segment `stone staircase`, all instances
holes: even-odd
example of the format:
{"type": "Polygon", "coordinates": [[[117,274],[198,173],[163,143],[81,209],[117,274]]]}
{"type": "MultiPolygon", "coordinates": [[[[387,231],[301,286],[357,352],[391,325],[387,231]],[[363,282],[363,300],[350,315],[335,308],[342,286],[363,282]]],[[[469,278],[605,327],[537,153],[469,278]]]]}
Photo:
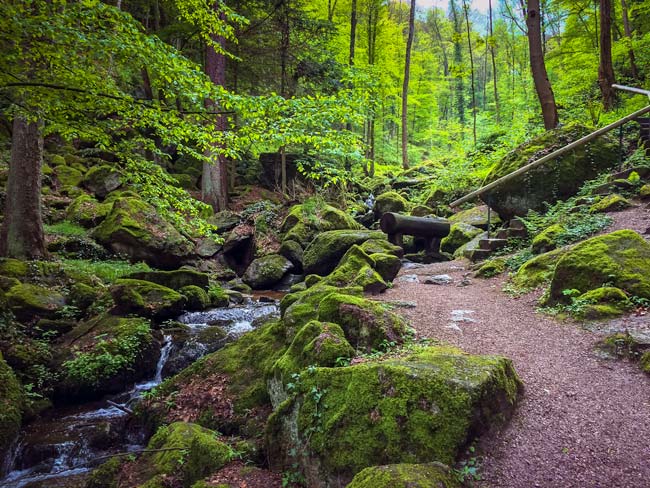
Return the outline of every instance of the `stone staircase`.
{"type": "Polygon", "coordinates": [[[650,117],[640,117],[636,119],[640,126],[640,137],[643,142],[646,149],[650,151],[650,117]]]}
{"type": "Polygon", "coordinates": [[[509,222],[509,226],[505,229],[499,230],[495,237],[480,239],[478,243],[478,247],[465,250],[465,256],[473,262],[476,262],[484,260],[491,256],[494,252],[506,247],[510,239],[523,238],[527,237],[527,231],[523,222],[519,218],[514,218],[509,222]]]}

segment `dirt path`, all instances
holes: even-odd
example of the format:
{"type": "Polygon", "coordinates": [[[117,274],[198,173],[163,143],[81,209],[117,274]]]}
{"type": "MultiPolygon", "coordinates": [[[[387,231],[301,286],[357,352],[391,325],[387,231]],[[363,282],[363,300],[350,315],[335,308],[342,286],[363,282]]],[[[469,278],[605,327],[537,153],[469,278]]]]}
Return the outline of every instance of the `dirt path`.
{"type": "MultiPolygon", "coordinates": [[[[437,338],[456,345],[471,353],[503,355],[512,359],[525,387],[525,393],[509,427],[481,439],[479,450],[484,457],[481,487],[628,488],[650,486],[650,379],[634,365],[623,361],[601,359],[594,353],[594,345],[601,336],[569,323],[560,323],[551,318],[535,313],[536,297],[531,295],[515,299],[501,292],[502,280],[498,278],[489,280],[471,278],[461,261],[429,265],[414,269],[402,269],[394,287],[381,296],[381,300],[416,302],[416,308],[401,308],[399,312],[408,317],[421,336],[437,338]],[[448,274],[453,281],[445,285],[424,285],[426,276],[448,274]],[[420,283],[407,282],[404,275],[418,275],[420,283]]],[[[650,329],[650,317],[641,323],[635,319],[635,326],[650,329]]]]}

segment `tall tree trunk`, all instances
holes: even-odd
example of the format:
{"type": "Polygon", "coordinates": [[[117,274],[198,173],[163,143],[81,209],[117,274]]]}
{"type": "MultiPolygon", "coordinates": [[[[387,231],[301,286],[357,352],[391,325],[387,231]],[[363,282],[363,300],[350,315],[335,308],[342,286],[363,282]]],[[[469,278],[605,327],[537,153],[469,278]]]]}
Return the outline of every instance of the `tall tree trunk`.
{"type": "MultiPolygon", "coordinates": [[[[209,154],[212,163],[203,163],[202,180],[202,198],[204,202],[212,206],[215,211],[221,211],[226,209],[228,200],[228,178],[227,161],[221,152],[221,147],[215,147],[209,154]]],[[[226,78],[226,58],[224,54],[215,50],[214,46],[207,44],[206,51],[205,72],[214,84],[220,86],[225,86],[226,78]]],[[[224,132],[227,127],[227,120],[225,115],[217,115],[216,130],[224,132]]],[[[212,40],[223,49],[225,49],[225,40],[222,36],[212,35],[212,40]]],[[[215,103],[207,99],[206,106],[210,109],[214,109],[215,103]]],[[[219,8],[219,4],[215,2],[214,9],[219,8]]]]}
{"type": "Polygon", "coordinates": [[[463,127],[465,124],[465,103],[464,82],[461,68],[463,60],[462,53],[462,48],[460,40],[462,39],[462,23],[455,0],[450,0],[450,10],[454,27],[453,46],[454,44],[454,65],[456,73],[454,76],[456,80],[455,89],[456,109],[459,121],[463,127]]]}
{"type": "Polygon", "coordinates": [[[43,138],[39,122],[29,122],[21,116],[16,116],[13,121],[11,155],[6,192],[6,199],[4,213],[4,219],[0,233],[0,256],[21,259],[37,259],[42,258],[46,255],[41,208],[41,186],[43,151],[43,138]]]}
{"type": "MultiPolygon", "coordinates": [[[[288,67],[290,43],[290,23],[289,12],[290,6],[289,4],[290,0],[282,0],[282,7],[280,11],[281,43],[280,48],[281,70],[281,89],[280,93],[282,97],[287,97],[289,89],[288,82],[288,67]]],[[[281,160],[281,190],[283,194],[287,195],[287,178],[286,155],[286,148],[284,145],[280,148],[281,160]]]]}
{"type": "Polygon", "coordinates": [[[408,152],[408,93],[410,74],[411,53],[414,35],[415,21],[415,12],[416,2],[415,0],[411,0],[409,19],[409,26],[406,50],[404,76],[402,94],[402,165],[404,169],[409,169],[408,152]]]}
{"type": "Polygon", "coordinates": [[[557,127],[559,120],[554,94],[548,76],[545,64],[541,36],[541,30],[540,9],[539,0],[528,0],[526,15],[527,32],[528,38],[531,70],[535,87],[541,107],[544,121],[544,125],[547,130],[557,127]]]}
{"type": "Polygon", "coordinates": [[[500,108],[498,91],[496,58],[495,53],[493,25],[493,19],[492,0],[489,0],[489,38],[490,52],[492,64],[493,72],[493,82],[494,94],[496,113],[496,123],[499,124],[500,122],[500,108]]]}
{"type": "Polygon", "coordinates": [[[469,6],[465,0],[463,0],[463,7],[466,23],[466,28],[470,61],[471,86],[472,104],[473,126],[473,139],[474,145],[476,145],[477,139],[477,130],[476,126],[477,118],[476,92],[475,87],[475,73],[473,51],[471,41],[471,33],[469,21],[469,6]]]}
{"type": "Polygon", "coordinates": [[[611,110],[614,106],[616,98],[615,90],[611,87],[615,82],[615,77],[612,60],[611,18],[611,0],[600,0],[600,60],[598,74],[599,85],[601,91],[604,110],[607,111],[611,110]]]}
{"type": "MultiPolygon", "coordinates": [[[[627,5],[626,0],[621,0],[622,14],[625,36],[631,44],[632,32],[631,25],[629,20],[628,9],[627,5]]],[[[630,60],[631,70],[632,77],[636,80],[639,80],[639,76],[638,69],[636,63],[635,53],[630,44],[630,48],[628,52],[630,60]]]]}
{"type": "Polygon", "coordinates": [[[354,67],[355,55],[356,36],[357,22],[357,0],[352,0],[351,10],[350,25],[350,32],[349,55],[349,65],[354,67]]]}

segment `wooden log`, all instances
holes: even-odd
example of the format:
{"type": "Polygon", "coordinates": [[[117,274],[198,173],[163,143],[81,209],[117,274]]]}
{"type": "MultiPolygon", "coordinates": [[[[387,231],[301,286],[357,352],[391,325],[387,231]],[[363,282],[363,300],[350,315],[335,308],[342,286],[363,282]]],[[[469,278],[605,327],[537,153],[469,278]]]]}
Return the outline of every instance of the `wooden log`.
{"type": "Polygon", "coordinates": [[[387,213],[382,216],[380,223],[381,230],[390,236],[397,234],[404,234],[428,238],[441,238],[447,236],[450,231],[450,225],[449,221],[428,218],[407,216],[394,213],[387,213]]]}

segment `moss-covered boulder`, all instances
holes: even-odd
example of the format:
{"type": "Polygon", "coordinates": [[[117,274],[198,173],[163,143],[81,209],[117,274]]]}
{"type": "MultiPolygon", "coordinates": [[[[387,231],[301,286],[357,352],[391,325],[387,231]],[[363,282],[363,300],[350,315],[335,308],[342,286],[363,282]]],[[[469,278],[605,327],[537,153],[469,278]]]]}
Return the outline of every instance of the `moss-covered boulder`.
{"type": "Polygon", "coordinates": [[[429,463],[427,464],[399,464],[369,467],[358,473],[346,488],[460,488],[461,485],[451,469],[440,463],[429,463]]]}
{"type": "Polygon", "coordinates": [[[378,253],[385,254],[389,254],[399,258],[403,257],[404,251],[401,247],[391,243],[383,236],[380,238],[373,238],[363,242],[360,246],[363,251],[369,255],[372,255],[378,253]]]}
{"type": "Polygon", "coordinates": [[[98,225],[106,218],[112,207],[112,203],[100,203],[94,198],[87,194],[82,194],[73,200],[69,206],[66,213],[66,218],[71,221],[88,228],[94,227],[98,225]]]}
{"type": "MultiPolygon", "coordinates": [[[[615,138],[609,135],[604,135],[587,144],[579,147],[504,183],[495,188],[484,193],[481,198],[495,209],[503,219],[509,219],[515,216],[525,216],[530,209],[540,211],[544,210],[544,202],[552,203],[558,200],[565,200],[577,193],[584,182],[594,178],[603,172],[615,166],[618,161],[618,144],[615,138]]],[[[588,134],[590,130],[584,126],[570,125],[547,132],[516,148],[493,167],[483,183],[488,184],[588,134]]]]}
{"type": "Polygon", "coordinates": [[[337,324],[314,321],[310,321],[301,328],[295,336],[291,344],[284,354],[274,363],[272,370],[272,378],[269,382],[269,391],[272,403],[277,407],[282,401],[286,400],[286,384],[294,380],[293,375],[298,374],[304,369],[311,366],[332,367],[336,366],[338,360],[348,360],[355,356],[355,351],[348,342],[342,329],[337,324]]]}
{"type": "Polygon", "coordinates": [[[211,304],[210,298],[205,290],[197,286],[190,285],[181,288],[179,291],[187,300],[186,309],[192,311],[201,311],[207,309],[211,304]]]}
{"type": "Polygon", "coordinates": [[[374,253],[369,256],[374,262],[374,269],[383,279],[387,283],[392,282],[395,278],[401,268],[402,263],[400,258],[392,254],[378,253],[374,253]]]}
{"type": "Polygon", "coordinates": [[[496,276],[505,272],[506,268],[506,262],[505,258],[493,258],[481,264],[474,274],[475,277],[486,278],[490,278],[496,276]]]}
{"type": "Polygon", "coordinates": [[[338,293],[362,298],[363,290],[360,286],[341,287],[328,285],[324,283],[319,283],[303,291],[289,294],[282,299],[280,304],[281,316],[285,326],[292,336],[303,325],[312,320],[318,319],[318,309],[320,304],[325,298],[334,293],[338,293]]]}
{"type": "Polygon", "coordinates": [[[380,219],[386,213],[392,212],[393,213],[404,213],[407,209],[409,205],[405,198],[394,190],[380,195],[376,198],[373,209],[376,219],[380,219]]]}
{"type": "MultiPolygon", "coordinates": [[[[448,219],[452,224],[463,223],[485,230],[487,230],[488,222],[488,207],[484,205],[478,206],[465,210],[460,211],[450,216],[448,219]]],[[[502,223],[501,219],[496,212],[490,212],[490,223],[493,227],[502,223]]]]}
{"type": "Polygon", "coordinates": [[[175,290],[148,281],[129,279],[119,279],[113,285],[110,291],[116,306],[116,312],[120,314],[133,314],[162,320],[178,316],[183,310],[187,302],[187,298],[175,290]]]}
{"type": "Polygon", "coordinates": [[[472,255],[475,250],[480,249],[480,241],[487,238],[488,234],[487,232],[482,232],[476,236],[468,242],[456,249],[453,254],[453,258],[459,258],[466,257],[471,259],[472,255]]]}
{"type": "Polygon", "coordinates": [[[532,251],[536,254],[542,254],[553,250],[558,247],[557,241],[559,236],[564,233],[565,229],[561,224],[553,224],[545,229],[534,237],[531,244],[532,251]]]}
{"type": "Polygon", "coordinates": [[[57,166],[55,170],[56,176],[61,186],[66,187],[74,187],[79,186],[84,177],[81,171],[72,167],[68,166],[60,165],[62,166],[57,166]]]}
{"type": "Polygon", "coordinates": [[[646,200],[650,199],[650,184],[645,184],[640,188],[639,192],[639,196],[642,200],[646,200]]]}
{"type": "Polygon", "coordinates": [[[622,196],[617,194],[611,194],[604,197],[590,207],[590,211],[593,213],[599,213],[620,211],[632,206],[631,202],[622,196]]]}
{"type": "Polygon", "coordinates": [[[584,304],[578,314],[579,317],[591,320],[605,319],[619,316],[623,314],[631,308],[631,303],[628,297],[623,290],[613,287],[601,287],[589,291],[579,296],[578,301],[584,304]]]}
{"type": "Polygon", "coordinates": [[[320,368],[304,371],[297,386],[297,394],[280,405],[268,421],[267,434],[272,466],[287,466],[295,462],[301,467],[309,487],[339,486],[349,481],[364,468],[391,463],[425,463],[437,461],[451,465],[461,449],[474,437],[508,420],[512,414],[521,386],[510,361],[501,357],[468,355],[457,349],[449,347],[426,347],[397,359],[366,363],[344,368],[320,368]]]}
{"type": "Polygon", "coordinates": [[[283,222],[280,230],[283,235],[283,241],[290,240],[296,241],[301,245],[303,249],[307,247],[314,237],[321,232],[335,230],[350,229],[359,230],[363,227],[352,218],[344,212],[317,199],[312,199],[302,204],[292,207],[289,213],[283,222]]]}
{"type": "Polygon", "coordinates": [[[513,277],[512,280],[515,286],[523,290],[531,290],[536,288],[551,280],[557,263],[560,259],[568,250],[565,248],[560,248],[537,256],[529,260],[522,265],[513,277]]]}
{"type": "MultiPolygon", "coordinates": [[[[5,361],[0,352],[0,459],[4,460],[8,453],[8,450],[18,434],[21,426],[23,407],[23,394],[22,389],[12,370],[5,361]]],[[[0,466],[0,475],[3,475],[2,466],[0,466]]]]}
{"type": "Polygon", "coordinates": [[[176,422],[168,426],[161,427],[151,439],[148,444],[147,449],[160,451],[148,454],[140,461],[148,464],[152,470],[154,475],[171,475],[184,487],[190,487],[193,483],[202,479],[226,465],[230,461],[233,452],[229,446],[218,439],[218,433],[202,427],[196,424],[181,422],[176,422]]]}
{"type": "Polygon", "coordinates": [[[183,261],[192,256],[194,249],[194,245],[177,231],[173,226],[164,220],[160,216],[152,206],[136,198],[129,197],[115,201],[110,213],[106,218],[95,230],[93,235],[101,244],[117,254],[123,254],[133,261],[144,261],[152,266],[164,269],[177,269],[183,261]]]}
{"type": "Polygon", "coordinates": [[[293,269],[293,263],[282,255],[272,254],[254,260],[249,266],[241,279],[254,290],[269,289],[282,280],[287,273],[293,269]]]}
{"type": "Polygon", "coordinates": [[[430,215],[434,215],[435,213],[434,209],[425,205],[417,205],[411,210],[410,215],[417,217],[425,217],[430,215]]]}
{"type": "Polygon", "coordinates": [[[316,274],[324,276],[332,272],[346,252],[354,245],[359,245],[370,239],[385,239],[385,234],[378,232],[363,230],[335,230],[321,233],[317,236],[305,250],[303,266],[306,274],[316,274]]]}
{"type": "Polygon", "coordinates": [[[459,248],[464,245],[483,232],[481,229],[465,222],[458,222],[451,225],[449,234],[441,240],[440,249],[444,252],[452,254],[459,248]]]}
{"type": "Polygon", "coordinates": [[[22,321],[28,321],[40,318],[55,318],[58,313],[62,310],[66,303],[64,296],[56,290],[33,284],[20,284],[11,288],[5,295],[6,304],[18,319],[22,321]]]}
{"type": "Polygon", "coordinates": [[[569,297],[563,294],[563,290],[576,289],[583,293],[602,287],[604,282],[639,297],[650,298],[650,244],[637,233],[630,230],[621,230],[612,233],[591,238],[576,245],[558,261],[554,271],[550,286],[548,304],[566,302],[569,297]]]}
{"type": "Polygon", "coordinates": [[[108,315],[103,315],[82,323],[64,336],[58,345],[57,355],[62,375],[61,383],[57,387],[57,397],[64,401],[78,399],[99,398],[106,394],[122,392],[130,385],[154,374],[159,354],[160,347],[151,330],[149,320],[141,318],[125,318],[108,315]]]}
{"type": "Polygon", "coordinates": [[[643,353],[639,361],[639,366],[643,372],[644,372],[649,375],[650,375],[650,351],[646,351],[648,352],[643,353]]]}
{"type": "Polygon", "coordinates": [[[28,264],[26,261],[10,258],[0,258],[0,275],[7,277],[15,278],[20,279],[24,278],[28,273],[29,269],[28,264]]]}
{"type": "Polygon", "coordinates": [[[226,210],[224,211],[218,212],[208,219],[209,223],[217,227],[217,232],[221,234],[225,233],[230,231],[239,225],[242,219],[240,215],[236,213],[231,211],[226,210]]]}
{"type": "MultiPolygon", "coordinates": [[[[375,270],[377,263],[374,258],[366,254],[358,245],[353,245],[345,254],[334,271],[326,277],[318,282],[329,286],[338,287],[359,286],[366,292],[375,294],[383,291],[388,287],[382,276],[375,270]]],[[[386,273],[390,273],[394,277],[393,269],[388,269],[393,259],[398,263],[393,263],[398,269],[401,264],[398,258],[388,255],[375,254],[381,261],[381,256],[385,256],[387,261],[381,264],[386,264],[386,273]]],[[[314,275],[309,275],[308,286],[313,286],[315,283],[314,275]]]]}
{"type": "Polygon", "coordinates": [[[278,252],[281,256],[283,256],[292,263],[295,272],[301,273],[303,269],[303,249],[299,243],[295,241],[291,240],[286,240],[282,242],[282,243],[278,252]]]}
{"type": "Polygon", "coordinates": [[[81,183],[83,187],[95,194],[98,198],[103,199],[111,192],[121,187],[123,182],[123,178],[120,172],[114,167],[107,165],[99,165],[91,168],[86,174],[81,183]]]}
{"type": "Polygon", "coordinates": [[[335,293],[322,298],[318,308],[318,320],[325,322],[332,322],[340,325],[351,345],[357,349],[368,352],[374,349],[379,350],[389,343],[402,343],[410,330],[405,321],[397,315],[389,311],[381,304],[364,298],[339,293],[335,293]]]}
{"type": "Polygon", "coordinates": [[[151,282],[176,290],[189,286],[196,286],[207,290],[209,286],[209,276],[205,273],[200,272],[190,269],[181,269],[169,271],[150,271],[133,273],[125,277],[127,279],[142,280],[151,282]]]}

